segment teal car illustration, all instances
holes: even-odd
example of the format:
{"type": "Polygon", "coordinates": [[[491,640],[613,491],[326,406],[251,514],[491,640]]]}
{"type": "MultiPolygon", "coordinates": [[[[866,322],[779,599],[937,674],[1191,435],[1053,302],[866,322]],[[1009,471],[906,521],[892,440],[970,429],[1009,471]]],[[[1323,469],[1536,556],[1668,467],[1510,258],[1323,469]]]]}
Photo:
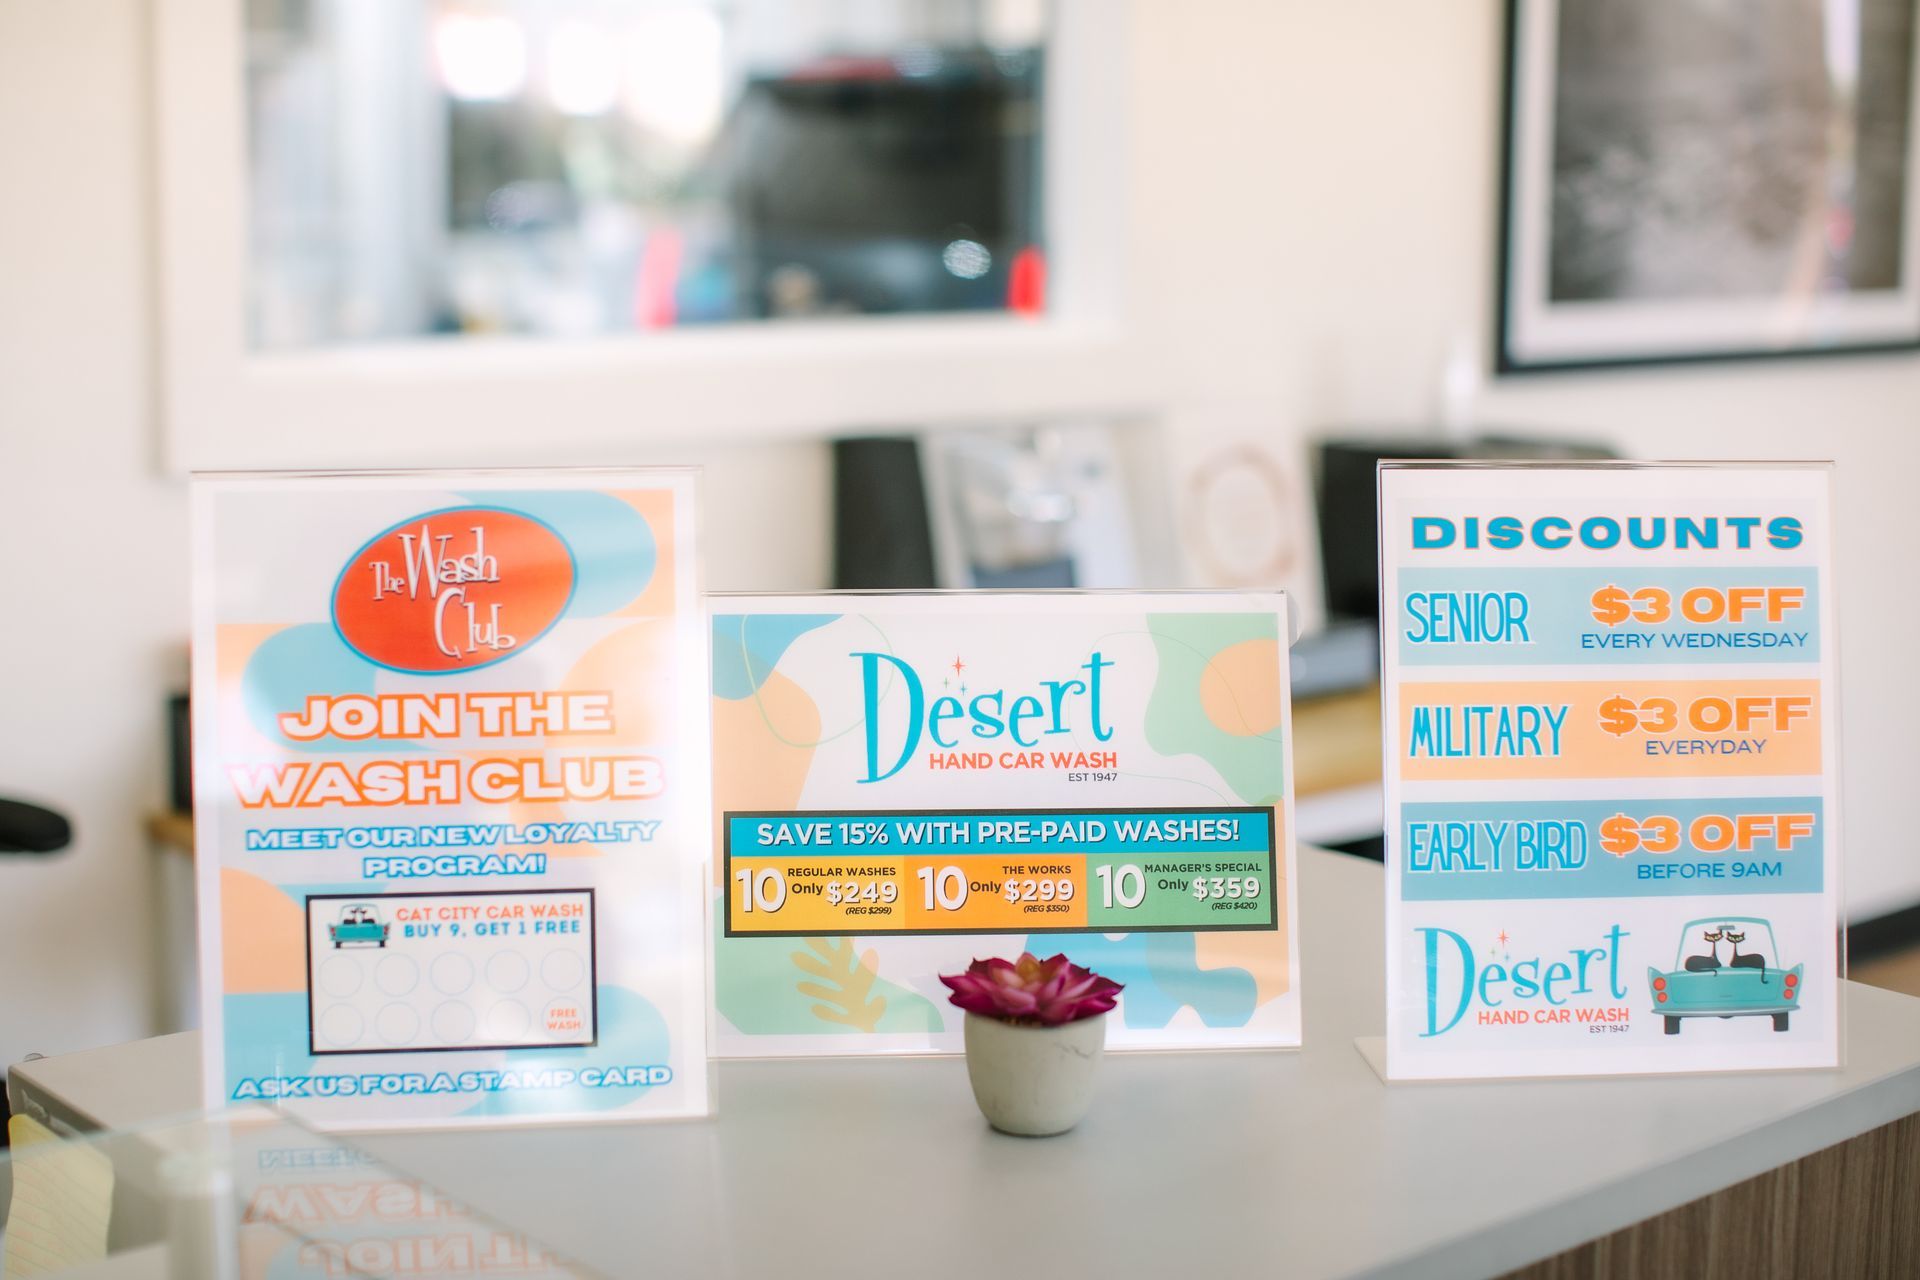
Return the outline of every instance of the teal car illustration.
{"type": "Polygon", "coordinates": [[[374,908],[368,904],[352,904],[342,909],[339,921],[328,926],[329,937],[336,949],[351,943],[370,943],[384,948],[387,942],[389,926],[381,922],[374,908]]]}
{"type": "Polygon", "coordinates": [[[1693,1017],[1771,1016],[1774,1031],[1787,1031],[1791,1014],[1797,1010],[1804,965],[1782,968],[1770,922],[1762,918],[1717,916],[1690,921],[1683,927],[1673,969],[1663,972],[1649,966],[1648,973],[1655,1014],[1663,1018],[1666,1035],[1680,1034],[1682,1019],[1693,1017]],[[1743,952],[1740,948],[1752,938],[1757,949],[1743,952]],[[1705,949],[1688,955],[1689,943],[1699,944],[1705,949]],[[1720,956],[1723,943],[1729,948],[1725,960],[1720,956]]]}

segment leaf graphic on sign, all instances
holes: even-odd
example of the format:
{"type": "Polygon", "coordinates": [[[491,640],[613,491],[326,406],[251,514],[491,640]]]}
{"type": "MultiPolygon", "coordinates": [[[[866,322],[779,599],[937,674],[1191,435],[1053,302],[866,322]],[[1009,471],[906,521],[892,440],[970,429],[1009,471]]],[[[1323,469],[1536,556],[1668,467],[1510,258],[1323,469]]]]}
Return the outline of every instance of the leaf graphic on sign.
{"type": "Polygon", "coordinates": [[[792,952],[792,964],[822,981],[799,981],[795,987],[802,995],[817,1001],[811,1010],[817,1018],[871,1032],[877,1027],[888,1003],[884,997],[871,996],[878,965],[873,950],[859,955],[849,938],[832,939],[806,938],[808,951],[792,952]]]}

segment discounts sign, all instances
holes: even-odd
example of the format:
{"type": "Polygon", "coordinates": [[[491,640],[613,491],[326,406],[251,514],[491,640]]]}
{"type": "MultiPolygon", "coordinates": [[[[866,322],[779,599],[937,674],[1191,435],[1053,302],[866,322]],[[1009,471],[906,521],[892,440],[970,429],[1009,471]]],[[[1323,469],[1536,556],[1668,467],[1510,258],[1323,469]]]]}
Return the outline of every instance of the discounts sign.
{"type": "Polygon", "coordinates": [[[1829,472],[1825,466],[1383,464],[1380,479],[1388,885],[1388,1075],[1398,1079],[1832,1066],[1838,1064],[1838,845],[1829,472]]]}
{"type": "Polygon", "coordinates": [[[367,1128],[594,1120],[707,1113],[705,888],[709,855],[705,641],[694,573],[692,476],[672,471],[195,479],[194,773],[207,1104],[271,1102],[321,1126],[367,1128]]]}
{"type": "Polygon", "coordinates": [[[722,1052],[739,1055],[959,1050],[961,1017],[937,979],[980,957],[1062,953],[1126,985],[1108,1037],[1114,1048],[1299,1044],[1290,803],[1285,601],[1280,596],[1094,594],[717,597],[712,610],[718,868],[716,990],[722,1052]]]}

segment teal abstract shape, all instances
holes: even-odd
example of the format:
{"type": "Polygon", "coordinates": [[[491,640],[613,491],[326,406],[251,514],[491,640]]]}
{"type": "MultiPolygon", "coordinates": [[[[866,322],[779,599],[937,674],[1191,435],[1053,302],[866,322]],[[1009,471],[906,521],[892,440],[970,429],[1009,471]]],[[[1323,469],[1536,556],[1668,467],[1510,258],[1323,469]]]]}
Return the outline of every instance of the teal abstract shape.
{"type": "Polygon", "coordinates": [[[807,951],[806,939],[782,938],[724,937],[716,925],[715,999],[718,1012],[737,1030],[746,1035],[801,1035],[890,1033],[936,1033],[944,1028],[941,1010],[925,997],[876,975],[866,994],[867,999],[884,999],[884,1008],[870,1031],[822,1018],[815,1011],[819,1000],[800,991],[800,984],[819,981],[795,965],[794,954],[807,951]]]}
{"type": "Polygon", "coordinates": [[[331,753],[406,750],[416,749],[410,744],[369,740],[351,741],[328,735],[314,741],[293,741],[280,732],[278,715],[301,712],[311,695],[374,694],[379,668],[349,648],[330,624],[305,624],[285,629],[267,638],[249,658],[242,676],[242,698],[250,722],[264,736],[291,749],[331,753]]]}
{"type": "Polygon", "coordinates": [[[324,1065],[304,1050],[309,1038],[307,992],[226,994],[223,999],[223,1031],[227,1087],[230,1091],[234,1080],[245,1079],[297,1078],[313,1074],[324,1065]]]}
{"type": "MultiPolygon", "coordinates": [[[[317,896],[350,898],[377,903],[382,895],[392,892],[396,886],[393,882],[362,881],[325,884],[276,885],[297,905],[305,911],[307,898],[317,896]]],[[[316,905],[315,910],[325,909],[325,903],[316,905]]]]}
{"type": "MultiPolygon", "coordinates": [[[[339,1259],[339,1272],[346,1272],[344,1256],[347,1245],[339,1241],[316,1242],[303,1241],[289,1232],[280,1242],[278,1250],[268,1262],[264,1275],[265,1280],[314,1280],[318,1275],[338,1273],[330,1270],[322,1270],[318,1259],[329,1254],[339,1259]]],[[[316,1137],[311,1148],[317,1156],[316,1167],[325,1167],[324,1160],[338,1153],[316,1137]]],[[[284,1194],[302,1194],[289,1188],[284,1194]]],[[[323,1193],[314,1191],[316,1198],[323,1193]]]]}
{"type": "Polygon", "coordinates": [[[1026,949],[1041,957],[1063,952],[1074,962],[1124,985],[1119,1012],[1127,1028],[1163,1029],[1182,1007],[1191,1006],[1207,1027],[1240,1027],[1250,1021],[1258,1001],[1257,981],[1247,970],[1236,967],[1201,969],[1197,962],[1196,939],[1190,932],[1133,933],[1114,940],[1101,934],[1035,935],[1026,939],[1026,949]]]}
{"type": "Polygon", "coordinates": [[[657,567],[658,543],[644,516],[628,503],[604,492],[532,491],[485,491],[462,495],[479,505],[518,511],[550,525],[570,547],[576,564],[576,583],[567,615],[578,617],[607,615],[629,605],[650,583],[657,567]]]}
{"type": "Polygon", "coordinates": [[[1278,641],[1278,621],[1272,614],[1244,613],[1148,615],[1147,621],[1159,666],[1146,711],[1145,727],[1148,744],[1163,756],[1196,755],[1214,767],[1228,787],[1247,805],[1279,804],[1285,763],[1280,731],[1251,736],[1226,733],[1209,718],[1202,697],[1202,682],[1212,657],[1236,645],[1255,640],[1278,641]]]}
{"type": "Polygon", "coordinates": [[[757,614],[713,616],[713,696],[736,701],[750,696],[759,689],[787,649],[798,637],[835,621],[840,615],[784,614],[757,614]]]}
{"type": "MultiPolygon", "coordinates": [[[[514,1051],[504,1065],[518,1072],[560,1067],[568,1068],[670,1065],[676,1072],[705,1069],[704,1056],[676,1064],[670,1062],[671,1036],[665,1019],[651,1002],[629,988],[604,984],[597,988],[598,1046],[514,1051]]],[[[511,1091],[503,1090],[485,1093],[462,1115],[521,1116],[615,1109],[629,1104],[655,1086],[619,1084],[588,1088],[577,1085],[559,1089],[511,1091]]]]}
{"type": "MultiPolygon", "coordinates": [[[[308,1000],[306,992],[230,994],[223,998],[227,1080],[288,1078],[357,1073],[365,1060],[350,1054],[315,1056],[308,1053],[308,1000]]],[[[625,987],[598,987],[598,1046],[522,1049],[505,1056],[502,1065],[520,1072],[559,1067],[670,1065],[677,1071],[704,1069],[704,1060],[675,1064],[669,1061],[671,1038],[666,1022],[650,1001],[625,987]]],[[[461,1115],[530,1115],[615,1109],[631,1102],[654,1086],[619,1084],[589,1089],[573,1086],[560,1089],[483,1092],[461,1115]]],[[[446,1068],[450,1075],[472,1069],[471,1059],[446,1068]]]]}

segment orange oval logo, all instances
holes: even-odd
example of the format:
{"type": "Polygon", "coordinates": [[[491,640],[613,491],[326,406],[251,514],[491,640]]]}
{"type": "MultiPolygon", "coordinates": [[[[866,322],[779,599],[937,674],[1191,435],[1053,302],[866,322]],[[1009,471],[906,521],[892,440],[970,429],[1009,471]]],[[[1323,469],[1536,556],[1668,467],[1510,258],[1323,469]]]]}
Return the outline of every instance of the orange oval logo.
{"type": "Polygon", "coordinates": [[[545,634],[564,613],[575,587],[576,565],[569,546],[551,526],[526,515],[493,507],[443,509],[413,517],[376,535],[346,563],[333,589],[334,626],[345,643],[368,661],[408,674],[435,675],[474,670],[512,657],[545,634]]]}

